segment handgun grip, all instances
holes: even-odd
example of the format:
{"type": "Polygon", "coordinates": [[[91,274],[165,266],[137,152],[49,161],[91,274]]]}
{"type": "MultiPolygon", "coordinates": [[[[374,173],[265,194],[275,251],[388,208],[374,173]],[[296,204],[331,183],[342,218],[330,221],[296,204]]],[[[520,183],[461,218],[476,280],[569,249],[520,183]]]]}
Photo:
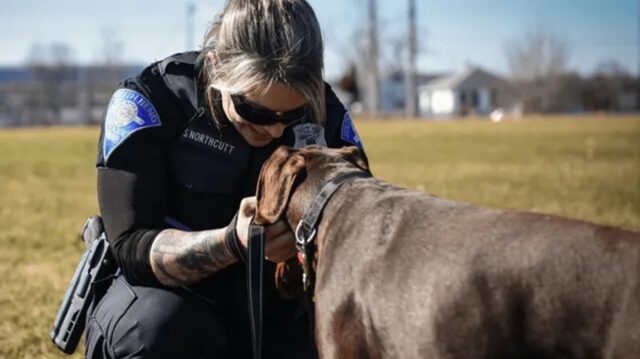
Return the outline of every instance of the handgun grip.
{"type": "Polygon", "coordinates": [[[85,327],[85,319],[88,308],[95,296],[95,289],[93,285],[97,280],[101,280],[114,273],[116,269],[109,257],[110,257],[109,245],[104,235],[93,242],[81,258],[56,317],[50,337],[59,349],[68,354],[74,353],[85,327]]]}

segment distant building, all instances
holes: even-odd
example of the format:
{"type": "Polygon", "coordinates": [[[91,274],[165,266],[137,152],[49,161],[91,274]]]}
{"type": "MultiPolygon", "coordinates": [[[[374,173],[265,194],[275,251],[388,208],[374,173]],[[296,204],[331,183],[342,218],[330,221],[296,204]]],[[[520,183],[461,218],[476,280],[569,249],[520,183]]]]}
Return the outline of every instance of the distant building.
{"type": "Polygon", "coordinates": [[[0,68],[0,127],[39,125],[78,124],[94,124],[100,122],[109,100],[119,81],[140,71],[143,67],[134,65],[120,66],[101,66],[70,66],[58,67],[52,66],[0,68]]]}
{"type": "MultiPolygon", "coordinates": [[[[379,104],[381,112],[387,114],[397,114],[399,115],[404,114],[405,108],[405,98],[406,94],[405,79],[405,73],[398,71],[389,74],[381,79],[379,104]]],[[[444,76],[443,74],[418,74],[416,83],[419,87],[444,76]]]]}
{"type": "Polygon", "coordinates": [[[583,108],[588,111],[597,111],[636,112],[640,110],[640,78],[635,78],[626,74],[615,74],[610,76],[596,75],[583,81],[580,96],[583,108]]]}
{"type": "Polygon", "coordinates": [[[419,109],[421,117],[442,118],[471,115],[487,115],[499,108],[510,109],[517,105],[518,100],[515,89],[505,80],[500,77],[479,68],[469,67],[462,71],[452,75],[440,77],[418,87],[419,109]]]}
{"type": "MultiPolygon", "coordinates": [[[[426,118],[445,118],[472,115],[484,116],[499,108],[511,110],[519,103],[514,87],[507,81],[496,75],[481,69],[470,67],[458,73],[452,74],[417,74],[418,96],[418,101],[420,116],[426,118]]],[[[403,115],[405,110],[405,102],[406,90],[403,72],[394,72],[381,79],[379,104],[381,113],[388,115],[403,115]]]]}

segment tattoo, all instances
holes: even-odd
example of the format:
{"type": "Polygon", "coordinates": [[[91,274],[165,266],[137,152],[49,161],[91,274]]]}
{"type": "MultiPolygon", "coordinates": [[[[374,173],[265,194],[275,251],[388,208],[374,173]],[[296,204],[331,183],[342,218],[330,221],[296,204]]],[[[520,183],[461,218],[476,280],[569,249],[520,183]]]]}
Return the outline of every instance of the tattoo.
{"type": "Polygon", "coordinates": [[[212,230],[197,232],[185,232],[173,229],[166,229],[159,233],[152,244],[150,257],[153,272],[161,283],[168,286],[182,286],[192,284],[223,269],[237,261],[235,257],[224,241],[224,230],[212,230]]]}

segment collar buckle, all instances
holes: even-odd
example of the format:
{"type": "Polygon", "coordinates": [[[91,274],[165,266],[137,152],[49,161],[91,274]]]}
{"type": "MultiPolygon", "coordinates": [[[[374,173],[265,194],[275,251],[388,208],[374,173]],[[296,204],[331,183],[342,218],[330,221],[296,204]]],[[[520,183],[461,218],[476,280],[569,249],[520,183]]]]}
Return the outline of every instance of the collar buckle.
{"type": "Polygon", "coordinates": [[[314,227],[310,233],[307,227],[302,220],[301,220],[296,227],[295,233],[296,243],[296,247],[298,251],[304,254],[307,244],[311,243],[314,240],[318,230],[314,227]],[[307,235],[308,232],[308,237],[307,235]]]}

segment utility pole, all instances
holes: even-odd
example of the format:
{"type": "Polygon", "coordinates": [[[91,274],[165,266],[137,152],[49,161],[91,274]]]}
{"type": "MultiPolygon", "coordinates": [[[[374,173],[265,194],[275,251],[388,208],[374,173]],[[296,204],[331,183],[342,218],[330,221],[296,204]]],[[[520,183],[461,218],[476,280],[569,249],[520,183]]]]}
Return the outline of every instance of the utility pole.
{"type": "Polygon", "coordinates": [[[378,51],[377,17],[377,0],[368,0],[368,20],[369,26],[368,30],[369,44],[368,43],[369,51],[367,71],[368,97],[368,112],[372,114],[377,114],[379,109],[379,84],[378,61],[379,56],[378,51]]]}
{"type": "Polygon", "coordinates": [[[405,104],[405,112],[408,117],[418,117],[418,99],[417,90],[416,67],[417,40],[416,37],[416,7],[415,0],[409,0],[408,21],[409,26],[408,31],[408,59],[407,70],[405,76],[406,95],[405,104]]]}
{"type": "Polygon", "coordinates": [[[195,50],[194,40],[194,19],[196,7],[194,0],[187,0],[186,15],[186,36],[185,41],[186,39],[185,47],[186,45],[186,51],[190,51],[195,50]]]}

